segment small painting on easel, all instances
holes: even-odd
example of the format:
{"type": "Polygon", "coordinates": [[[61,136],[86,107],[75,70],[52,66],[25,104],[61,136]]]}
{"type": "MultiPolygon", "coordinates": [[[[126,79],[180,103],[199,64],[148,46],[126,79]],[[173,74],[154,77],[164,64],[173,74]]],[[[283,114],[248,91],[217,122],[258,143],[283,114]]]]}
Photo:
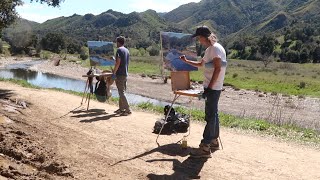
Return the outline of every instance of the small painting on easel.
{"type": "Polygon", "coordinates": [[[100,41],[87,41],[88,45],[90,58],[90,66],[113,66],[115,63],[114,59],[112,58],[114,54],[114,49],[113,44],[112,42],[100,41]]]}
{"type": "Polygon", "coordinates": [[[161,45],[163,60],[163,64],[165,69],[171,71],[196,71],[199,69],[197,68],[192,66],[182,61],[178,58],[182,55],[186,55],[187,59],[196,61],[197,59],[197,53],[196,44],[194,40],[192,39],[192,35],[190,34],[179,33],[169,32],[162,32],[160,33],[161,39],[161,45]]]}

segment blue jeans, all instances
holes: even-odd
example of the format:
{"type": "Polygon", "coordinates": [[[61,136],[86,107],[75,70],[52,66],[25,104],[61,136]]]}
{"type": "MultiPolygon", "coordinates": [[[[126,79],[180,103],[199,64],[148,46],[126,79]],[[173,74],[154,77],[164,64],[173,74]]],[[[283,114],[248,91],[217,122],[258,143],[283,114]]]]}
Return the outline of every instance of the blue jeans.
{"type": "Polygon", "coordinates": [[[209,90],[209,93],[208,91],[207,96],[205,104],[205,117],[206,125],[203,134],[203,138],[201,142],[202,143],[206,144],[210,144],[213,139],[217,139],[219,136],[219,121],[218,108],[218,104],[221,92],[221,90],[209,90]]]}

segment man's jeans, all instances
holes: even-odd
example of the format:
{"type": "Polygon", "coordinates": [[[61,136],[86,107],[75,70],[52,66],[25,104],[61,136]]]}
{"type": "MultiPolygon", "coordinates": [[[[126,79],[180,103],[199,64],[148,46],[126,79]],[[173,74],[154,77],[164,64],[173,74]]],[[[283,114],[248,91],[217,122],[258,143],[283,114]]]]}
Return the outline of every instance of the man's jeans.
{"type": "Polygon", "coordinates": [[[127,78],[126,76],[119,76],[117,75],[115,80],[119,95],[119,109],[122,110],[130,111],[129,105],[127,99],[125,95],[126,88],[127,78]]]}
{"type": "Polygon", "coordinates": [[[219,123],[218,106],[218,102],[220,97],[221,91],[222,90],[209,90],[209,92],[207,94],[205,105],[205,121],[207,122],[203,133],[203,138],[201,142],[202,143],[206,144],[210,144],[213,139],[217,139],[219,136],[219,123]]]}

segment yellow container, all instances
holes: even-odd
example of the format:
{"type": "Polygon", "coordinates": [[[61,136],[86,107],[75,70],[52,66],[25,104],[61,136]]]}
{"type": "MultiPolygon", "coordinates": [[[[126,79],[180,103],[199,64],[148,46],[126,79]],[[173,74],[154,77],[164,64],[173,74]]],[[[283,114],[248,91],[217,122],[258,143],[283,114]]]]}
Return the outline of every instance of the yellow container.
{"type": "Polygon", "coordinates": [[[183,148],[187,148],[188,147],[187,142],[186,138],[185,140],[184,138],[182,141],[181,147],[183,148]]]}

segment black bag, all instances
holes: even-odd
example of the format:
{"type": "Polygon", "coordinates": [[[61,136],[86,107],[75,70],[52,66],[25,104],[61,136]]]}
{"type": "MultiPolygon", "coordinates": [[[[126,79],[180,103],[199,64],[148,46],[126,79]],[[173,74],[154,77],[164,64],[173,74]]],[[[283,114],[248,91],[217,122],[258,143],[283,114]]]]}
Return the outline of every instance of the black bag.
{"type": "Polygon", "coordinates": [[[161,119],[156,121],[154,126],[153,133],[159,134],[160,131],[163,125],[163,128],[160,134],[169,135],[173,133],[183,133],[187,132],[190,124],[189,120],[190,118],[188,115],[176,113],[173,107],[170,112],[170,114],[169,111],[170,107],[168,104],[164,109],[164,118],[161,119]],[[169,113],[168,117],[166,122],[165,123],[165,116],[166,117],[168,113],[169,113]]]}
{"type": "Polygon", "coordinates": [[[181,114],[183,115],[179,114],[176,114],[176,120],[174,121],[173,130],[174,132],[179,133],[183,133],[187,132],[190,124],[189,119],[190,121],[190,117],[187,115],[181,114]]]}
{"type": "Polygon", "coordinates": [[[173,133],[172,129],[173,123],[171,122],[165,122],[165,119],[161,119],[156,121],[154,126],[153,133],[159,134],[160,131],[163,125],[163,130],[162,128],[161,134],[165,135],[169,135],[173,133]]]}
{"type": "Polygon", "coordinates": [[[99,102],[106,102],[107,98],[107,88],[105,80],[96,79],[98,80],[95,86],[95,90],[94,93],[96,97],[99,102]]]}

